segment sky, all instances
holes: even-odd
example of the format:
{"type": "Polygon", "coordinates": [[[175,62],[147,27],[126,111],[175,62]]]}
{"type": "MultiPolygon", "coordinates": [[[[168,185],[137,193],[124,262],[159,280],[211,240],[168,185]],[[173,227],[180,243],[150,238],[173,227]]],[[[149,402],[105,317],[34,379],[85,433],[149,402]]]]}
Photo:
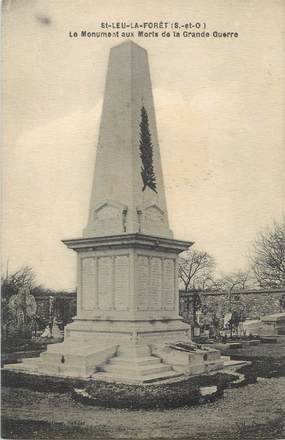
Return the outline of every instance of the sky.
{"type": "Polygon", "coordinates": [[[71,38],[68,32],[100,31],[99,24],[106,21],[205,23],[209,32],[238,32],[239,38],[138,38],[131,38],[148,51],[170,225],[176,238],[194,241],[197,248],[207,251],[216,258],[219,270],[229,272],[246,268],[250,246],[259,232],[281,218],[284,213],[285,190],[284,107],[285,92],[284,58],[285,3],[278,0],[164,0],[125,1],[109,0],[7,0],[2,3],[3,25],[3,147],[2,197],[3,201],[2,226],[2,270],[11,272],[24,265],[32,265],[40,284],[57,289],[74,289],[76,285],[76,255],[62,243],[62,239],[80,237],[86,225],[109,49],[125,39],[71,38]]]}

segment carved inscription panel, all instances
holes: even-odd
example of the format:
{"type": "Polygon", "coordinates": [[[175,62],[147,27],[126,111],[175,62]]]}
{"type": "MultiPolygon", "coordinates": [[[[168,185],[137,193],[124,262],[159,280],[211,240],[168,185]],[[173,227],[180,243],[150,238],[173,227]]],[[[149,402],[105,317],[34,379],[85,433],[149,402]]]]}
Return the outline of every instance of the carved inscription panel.
{"type": "Polygon", "coordinates": [[[82,261],[82,309],[86,311],[95,309],[96,299],[96,258],[83,258],[82,261]]]}
{"type": "Polygon", "coordinates": [[[94,223],[96,230],[96,234],[103,233],[107,233],[111,234],[116,233],[121,233],[123,230],[123,223],[122,210],[118,208],[111,205],[106,204],[94,211],[94,223]]]}
{"type": "Polygon", "coordinates": [[[147,224],[156,223],[163,223],[164,221],[164,213],[161,209],[154,205],[145,209],[145,221],[147,224]]]}
{"type": "Polygon", "coordinates": [[[149,290],[149,261],[148,257],[143,256],[139,256],[138,258],[138,262],[137,266],[138,274],[137,307],[138,310],[147,310],[148,308],[149,290]]]}
{"type": "Polygon", "coordinates": [[[167,258],[163,260],[163,281],[162,304],[162,308],[165,310],[173,310],[174,308],[175,288],[175,266],[174,261],[175,260],[167,258]]]}
{"type": "Polygon", "coordinates": [[[153,257],[150,261],[150,310],[160,310],[161,308],[162,281],[162,259],[157,257],[153,257]]]}
{"type": "Polygon", "coordinates": [[[128,310],[129,302],[129,260],[128,256],[117,256],[115,259],[115,310],[128,310]]]}
{"type": "Polygon", "coordinates": [[[94,216],[95,220],[102,220],[111,219],[116,218],[114,217],[120,218],[120,210],[117,208],[106,204],[96,210],[95,209],[94,216]]]}
{"type": "Polygon", "coordinates": [[[104,310],[111,310],[113,305],[113,261],[112,257],[99,257],[98,260],[98,305],[99,309],[104,310]]]}

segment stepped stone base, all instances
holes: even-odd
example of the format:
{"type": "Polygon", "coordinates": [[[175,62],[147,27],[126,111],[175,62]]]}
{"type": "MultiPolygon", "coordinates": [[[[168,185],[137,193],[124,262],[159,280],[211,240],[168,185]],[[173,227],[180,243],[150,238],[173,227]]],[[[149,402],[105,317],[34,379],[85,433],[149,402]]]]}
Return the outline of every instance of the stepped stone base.
{"type": "Polygon", "coordinates": [[[78,319],[66,328],[65,342],[48,345],[46,352],[42,353],[39,358],[25,359],[20,364],[8,365],[4,368],[36,374],[41,374],[54,376],[80,378],[90,378],[108,381],[130,383],[152,383],[185,375],[197,375],[223,368],[223,362],[220,357],[220,352],[209,348],[202,350],[195,347],[190,339],[190,327],[179,319],[158,320],[154,321],[120,320],[113,321],[101,320],[78,319]],[[180,351],[174,347],[177,342],[187,344],[191,343],[194,348],[189,351],[180,351]]]}
{"type": "Polygon", "coordinates": [[[24,359],[22,363],[18,364],[7,364],[4,368],[39,374],[55,376],[83,378],[91,377],[95,373],[96,369],[106,362],[111,357],[115,354],[117,347],[113,346],[102,348],[92,348],[93,351],[90,351],[90,346],[85,345],[76,350],[63,344],[53,344],[53,346],[48,346],[48,351],[41,354],[39,358],[24,359]],[[61,345],[60,350],[57,346],[61,345]]]}
{"type": "Polygon", "coordinates": [[[166,364],[158,357],[152,355],[150,347],[146,345],[138,345],[131,344],[118,347],[116,356],[110,359],[102,368],[102,372],[96,373],[93,377],[101,380],[117,382],[132,383],[136,384],[143,383],[149,383],[167,379],[181,376],[181,374],[173,370],[171,366],[166,364]]]}
{"type": "Polygon", "coordinates": [[[130,342],[117,345],[101,346],[90,341],[79,344],[73,340],[68,340],[63,343],[49,345],[47,351],[41,354],[39,358],[24,359],[22,363],[16,364],[8,364],[3,368],[17,371],[54,376],[80,378],[128,383],[133,384],[157,382],[182,376],[202,374],[223,368],[223,361],[220,356],[220,352],[212,349],[203,350],[197,349],[191,352],[179,351],[166,344],[139,344],[130,342]]]}

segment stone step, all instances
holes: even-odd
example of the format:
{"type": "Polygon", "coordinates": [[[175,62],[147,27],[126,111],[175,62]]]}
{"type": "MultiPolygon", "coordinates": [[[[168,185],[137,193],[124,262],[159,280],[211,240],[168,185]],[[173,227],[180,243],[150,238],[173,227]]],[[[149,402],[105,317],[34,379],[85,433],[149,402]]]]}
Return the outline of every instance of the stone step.
{"type": "Polygon", "coordinates": [[[260,345],[261,344],[261,340],[255,339],[256,340],[251,340],[243,341],[243,345],[247,346],[250,345],[248,346],[253,346],[260,345]]]}
{"type": "Polygon", "coordinates": [[[126,357],[130,358],[135,357],[143,357],[150,356],[150,348],[146,345],[137,345],[131,344],[133,345],[123,345],[119,346],[117,353],[118,356],[126,357]]]}
{"type": "Polygon", "coordinates": [[[5,365],[4,368],[4,369],[11,370],[23,371],[23,372],[27,371],[36,372],[38,371],[38,363],[34,362],[35,363],[27,363],[21,362],[23,363],[9,364],[5,365]]]}
{"type": "Polygon", "coordinates": [[[248,361],[238,360],[230,360],[232,359],[224,361],[224,368],[228,368],[230,369],[240,367],[248,364],[248,361]]]}
{"type": "Polygon", "coordinates": [[[61,361],[62,355],[59,353],[55,353],[47,351],[42,353],[41,353],[40,357],[43,362],[53,362],[57,363],[61,361]]]}
{"type": "Polygon", "coordinates": [[[207,371],[212,371],[219,370],[223,369],[224,365],[224,361],[222,360],[217,360],[219,361],[208,362],[207,365],[207,371]]]}
{"type": "Polygon", "coordinates": [[[51,375],[59,375],[60,373],[60,366],[59,366],[56,364],[48,363],[44,363],[42,362],[38,365],[37,370],[40,372],[44,374],[51,375]]]}
{"type": "Polygon", "coordinates": [[[183,376],[185,373],[179,373],[170,369],[169,371],[159,373],[155,373],[143,376],[141,375],[135,375],[129,376],[128,374],[124,374],[104,372],[97,373],[91,377],[97,380],[101,380],[109,382],[123,383],[130,384],[128,383],[137,384],[144,384],[163,381],[174,378],[183,376]]]}
{"type": "Polygon", "coordinates": [[[221,360],[225,362],[228,361],[232,360],[231,359],[231,357],[229,356],[221,356],[221,360]]]}
{"type": "Polygon", "coordinates": [[[71,366],[51,364],[47,363],[45,364],[41,363],[43,364],[39,365],[37,371],[44,374],[51,375],[56,375],[71,377],[78,377],[78,378],[82,377],[86,378],[91,376],[94,372],[95,368],[92,368],[88,369],[84,367],[81,368],[76,366],[71,366]]]}
{"type": "Polygon", "coordinates": [[[73,377],[78,377],[78,378],[82,377],[87,378],[91,376],[95,372],[95,368],[88,368],[70,367],[65,366],[65,367],[60,368],[60,374],[64,376],[73,377]]]}
{"type": "Polygon", "coordinates": [[[133,365],[137,366],[150,365],[161,364],[161,359],[153,356],[148,356],[135,358],[131,358],[119,356],[110,359],[109,364],[116,365],[124,367],[127,365],[133,365]]]}
{"type": "Polygon", "coordinates": [[[8,370],[19,370],[23,369],[23,364],[21,363],[16,363],[14,364],[5,364],[3,367],[3,369],[8,370]]]}
{"type": "Polygon", "coordinates": [[[167,371],[172,371],[170,367],[168,365],[164,365],[161,363],[157,365],[136,366],[136,365],[123,366],[108,364],[103,367],[103,372],[122,374],[132,376],[143,376],[163,373],[167,371]]]}
{"type": "Polygon", "coordinates": [[[52,363],[43,362],[39,359],[29,359],[28,362],[24,362],[15,364],[7,364],[4,368],[9,370],[25,372],[45,374],[46,375],[69,377],[82,377],[86,378],[91,376],[94,372],[95,368],[91,368],[72,366],[60,365],[52,363]]]}
{"type": "Polygon", "coordinates": [[[26,358],[22,360],[22,364],[27,365],[38,365],[42,363],[42,359],[39,357],[35,357],[37,358],[26,358]]]}
{"type": "Polygon", "coordinates": [[[229,349],[237,349],[242,348],[242,343],[240,342],[228,342],[227,344],[229,349]]]}

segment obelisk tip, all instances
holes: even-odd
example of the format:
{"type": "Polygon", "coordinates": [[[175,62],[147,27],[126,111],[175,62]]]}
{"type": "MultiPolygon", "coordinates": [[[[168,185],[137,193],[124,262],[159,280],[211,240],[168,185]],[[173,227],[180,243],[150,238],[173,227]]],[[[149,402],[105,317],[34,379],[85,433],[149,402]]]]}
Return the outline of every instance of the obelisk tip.
{"type": "Polygon", "coordinates": [[[118,44],[118,45],[112,47],[111,50],[116,49],[122,46],[129,46],[130,48],[135,47],[133,48],[137,48],[141,50],[145,51],[147,50],[133,41],[131,40],[125,40],[127,41],[123,41],[123,42],[118,44]]]}

